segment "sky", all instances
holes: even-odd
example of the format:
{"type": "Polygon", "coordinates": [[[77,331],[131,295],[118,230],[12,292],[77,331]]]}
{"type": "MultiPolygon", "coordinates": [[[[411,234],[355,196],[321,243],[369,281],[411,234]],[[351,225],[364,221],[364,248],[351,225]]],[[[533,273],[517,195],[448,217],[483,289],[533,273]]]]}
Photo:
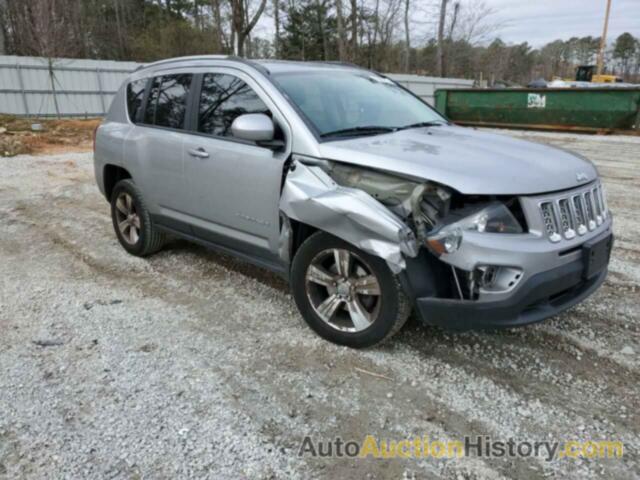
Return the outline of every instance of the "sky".
{"type": "MultiPolygon", "coordinates": [[[[526,42],[535,47],[540,47],[549,42],[558,39],[566,40],[574,36],[580,37],[587,36],[599,37],[602,33],[606,4],[606,0],[460,0],[463,9],[466,4],[482,2],[495,11],[489,21],[500,26],[492,36],[498,36],[508,43],[519,43],[526,42]]],[[[613,42],[617,36],[626,31],[640,38],[640,0],[612,0],[612,4],[609,23],[608,41],[613,42]]],[[[437,6],[440,0],[411,0],[418,7],[412,22],[412,31],[415,42],[420,43],[434,32],[437,19],[437,6]]],[[[268,14],[262,16],[255,32],[260,36],[273,36],[273,16],[268,14]]]]}
{"type": "MultiPolygon", "coordinates": [[[[580,37],[589,35],[596,37],[601,36],[606,8],[606,0],[485,0],[485,3],[496,11],[493,18],[504,25],[496,32],[507,43],[520,43],[526,41],[537,47],[559,38],[565,40],[574,36],[580,37]]],[[[640,0],[612,0],[607,39],[612,41],[623,32],[627,31],[640,38],[640,0]]]]}

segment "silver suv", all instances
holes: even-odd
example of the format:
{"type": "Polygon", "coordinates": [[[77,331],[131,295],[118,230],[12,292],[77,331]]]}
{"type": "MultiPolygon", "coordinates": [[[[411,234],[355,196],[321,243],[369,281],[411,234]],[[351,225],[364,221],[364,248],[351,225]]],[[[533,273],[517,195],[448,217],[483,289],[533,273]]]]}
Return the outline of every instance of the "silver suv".
{"type": "Polygon", "coordinates": [[[573,153],[452,124],[423,101],[385,76],[350,65],[272,61],[249,61],[231,57],[203,56],[174,59],[150,64],[133,73],[118,92],[106,118],[95,135],[95,176],[100,189],[110,203],[114,228],[119,241],[128,253],[144,257],[160,249],[167,234],[198,242],[277,272],[289,280],[296,304],[308,325],[326,340],[353,347],[371,346],[399,331],[413,307],[423,322],[453,329],[508,327],[540,321],[582,301],[604,282],[612,244],[611,218],[595,165],[573,153]]]}

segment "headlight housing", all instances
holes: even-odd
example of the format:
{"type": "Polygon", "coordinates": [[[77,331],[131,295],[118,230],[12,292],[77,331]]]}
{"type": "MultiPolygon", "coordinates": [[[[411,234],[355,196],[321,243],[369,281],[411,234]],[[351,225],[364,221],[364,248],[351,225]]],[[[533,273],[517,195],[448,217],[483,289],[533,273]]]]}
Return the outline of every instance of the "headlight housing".
{"type": "Polygon", "coordinates": [[[512,234],[523,233],[522,227],[518,221],[507,207],[503,203],[495,202],[478,209],[458,220],[454,220],[427,236],[427,245],[434,253],[438,255],[455,252],[460,246],[465,231],[485,233],[495,233],[512,234]]]}

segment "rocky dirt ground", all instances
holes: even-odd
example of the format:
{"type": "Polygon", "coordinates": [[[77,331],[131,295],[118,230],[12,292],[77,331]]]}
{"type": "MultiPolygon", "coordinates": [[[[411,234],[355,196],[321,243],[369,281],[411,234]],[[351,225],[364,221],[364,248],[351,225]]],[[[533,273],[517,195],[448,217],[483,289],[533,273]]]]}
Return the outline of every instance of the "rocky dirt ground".
{"type": "Polygon", "coordinates": [[[92,147],[93,132],[102,120],[95,118],[90,119],[36,120],[0,114],[0,157],[9,157],[21,154],[49,154],[62,153],[70,151],[89,151],[92,147]]]}
{"type": "Polygon", "coordinates": [[[640,138],[509,132],[573,150],[593,159],[601,171],[615,218],[616,243],[607,284],[588,301],[541,325],[495,333],[454,334],[412,323],[384,346],[358,352],[323,342],[302,325],[285,284],[271,274],[177,240],[149,260],[130,257],[117,245],[106,203],[94,185],[91,153],[0,158],[0,478],[334,478],[473,478],[639,478],[640,336],[640,223],[637,210],[640,206],[640,138]],[[336,438],[361,441],[367,433],[394,440],[423,435],[442,440],[489,434],[494,440],[622,440],[626,449],[623,459],[505,459],[472,457],[457,459],[329,459],[297,456],[304,435],[325,440],[336,438]]]}

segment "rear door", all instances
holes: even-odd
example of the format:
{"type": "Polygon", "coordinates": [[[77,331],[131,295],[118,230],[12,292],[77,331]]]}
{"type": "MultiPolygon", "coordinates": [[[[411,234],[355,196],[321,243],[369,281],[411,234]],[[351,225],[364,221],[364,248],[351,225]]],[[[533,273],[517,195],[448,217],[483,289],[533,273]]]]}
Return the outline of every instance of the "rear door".
{"type": "Polygon", "coordinates": [[[190,73],[178,73],[154,77],[149,88],[145,109],[137,126],[128,138],[128,143],[135,148],[139,172],[138,177],[133,179],[140,184],[153,212],[157,217],[157,221],[177,229],[190,232],[189,228],[183,223],[185,213],[189,208],[190,198],[184,176],[183,151],[189,94],[194,76],[190,73]]]}
{"type": "Polygon", "coordinates": [[[230,68],[221,68],[198,75],[193,105],[192,134],[185,142],[185,178],[192,196],[190,213],[196,234],[201,237],[253,257],[259,257],[268,262],[277,261],[279,229],[279,202],[284,163],[287,156],[287,148],[277,152],[233,137],[230,128],[234,118],[246,113],[264,113],[275,119],[277,135],[285,140],[284,120],[271,100],[251,77],[238,70],[230,68]]]}

